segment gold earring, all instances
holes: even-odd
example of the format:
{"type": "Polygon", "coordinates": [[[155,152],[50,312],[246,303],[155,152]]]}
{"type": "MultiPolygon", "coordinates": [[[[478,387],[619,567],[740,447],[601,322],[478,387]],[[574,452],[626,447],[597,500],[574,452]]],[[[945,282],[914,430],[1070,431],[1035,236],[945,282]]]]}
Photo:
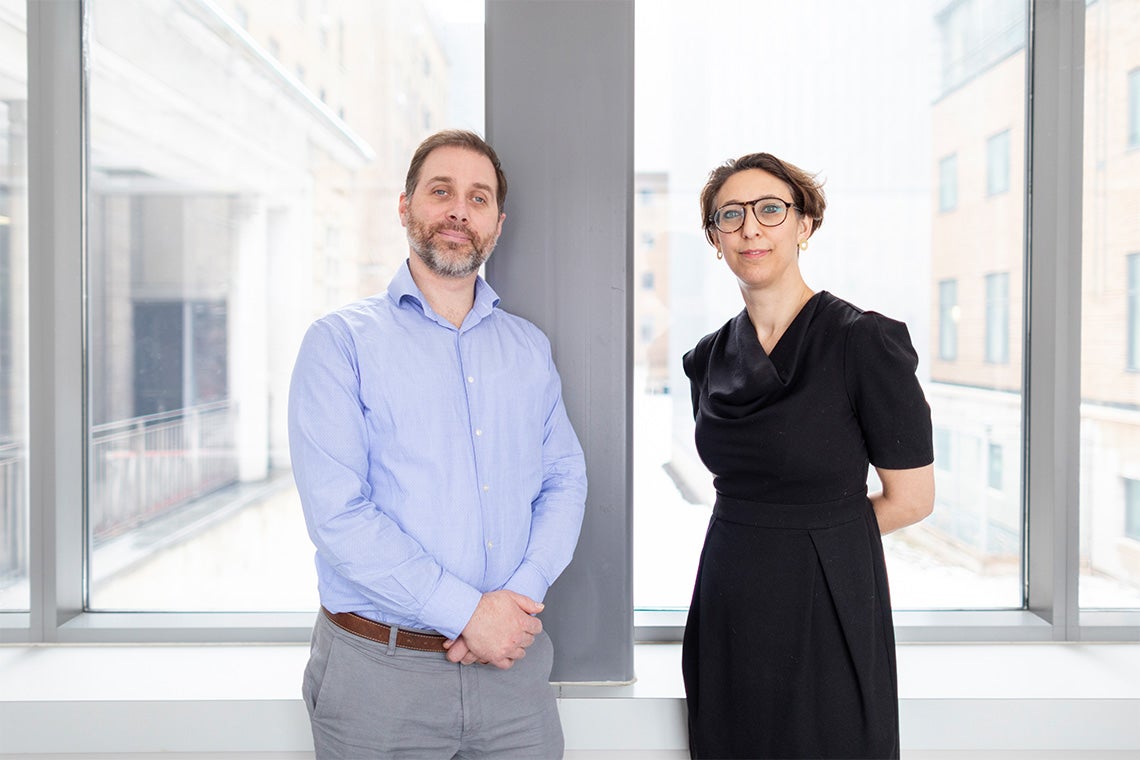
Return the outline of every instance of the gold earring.
{"type": "Polygon", "coordinates": [[[717,260],[719,260],[723,259],[723,254],[721,250],[717,248],[716,255],[717,260]]]}
{"type": "Polygon", "coordinates": [[[806,251],[808,247],[808,242],[806,238],[798,243],[798,247],[800,251],[806,251]]]}

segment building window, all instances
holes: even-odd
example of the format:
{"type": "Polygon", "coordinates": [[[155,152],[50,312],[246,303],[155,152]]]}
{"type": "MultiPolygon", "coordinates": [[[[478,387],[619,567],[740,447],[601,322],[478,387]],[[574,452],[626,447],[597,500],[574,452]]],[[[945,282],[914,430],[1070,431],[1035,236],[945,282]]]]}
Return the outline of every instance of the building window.
{"type": "Polygon", "coordinates": [[[959,310],[957,300],[957,281],[953,279],[939,281],[939,359],[950,361],[957,359],[957,323],[959,310]]]}
{"type": "Polygon", "coordinates": [[[1130,539],[1140,541],[1140,480],[1128,478],[1124,478],[1125,516],[1125,536],[1130,539]]]}
{"type": "Polygon", "coordinates": [[[1009,330],[1008,273],[996,273],[985,276],[986,304],[985,359],[988,364],[1005,364],[1009,362],[1009,330]]]}
{"type": "Polygon", "coordinates": [[[1128,147],[1133,148],[1140,147],[1140,67],[1131,71],[1128,76],[1128,147]]]}
{"type": "Polygon", "coordinates": [[[941,159],[939,166],[939,211],[946,212],[954,210],[957,205],[957,157],[955,153],[941,159]]]}
{"type": "Polygon", "coordinates": [[[950,429],[940,427],[936,427],[933,432],[933,440],[935,459],[934,461],[936,469],[945,472],[952,472],[952,438],[950,429]]]}
{"type": "Polygon", "coordinates": [[[987,194],[992,196],[1008,192],[1010,185],[1010,133],[1008,129],[989,138],[987,142],[987,194]]]}
{"type": "Polygon", "coordinates": [[[1126,338],[1127,344],[1127,369],[1131,371],[1140,371],[1140,253],[1134,253],[1127,256],[1127,333],[1126,338]]]}
{"type": "Polygon", "coordinates": [[[988,486],[992,489],[1001,490],[1003,486],[1003,448],[1001,444],[991,442],[988,446],[988,486]]]}
{"type": "Polygon", "coordinates": [[[655,286],[655,273],[652,271],[646,271],[642,273],[641,282],[643,290],[653,290],[655,286]]]}

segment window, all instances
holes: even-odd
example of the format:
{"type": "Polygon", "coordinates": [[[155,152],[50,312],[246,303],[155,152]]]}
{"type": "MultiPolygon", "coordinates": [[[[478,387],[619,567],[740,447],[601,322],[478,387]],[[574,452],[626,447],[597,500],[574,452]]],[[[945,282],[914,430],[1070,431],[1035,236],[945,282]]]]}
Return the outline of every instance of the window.
{"type": "Polygon", "coordinates": [[[1128,147],[1140,147],[1140,68],[1131,71],[1128,76],[1128,147]]]}
{"type": "Polygon", "coordinates": [[[30,609],[29,565],[28,354],[28,224],[27,127],[28,105],[23,4],[14,4],[15,17],[0,17],[0,47],[20,53],[0,58],[0,143],[0,612],[30,609]]]}
{"type": "Polygon", "coordinates": [[[1140,371],[1140,252],[1126,256],[1127,307],[1126,348],[1127,356],[1126,363],[1127,369],[1134,371],[1140,371]]]}
{"type": "Polygon", "coordinates": [[[992,196],[1007,192],[1010,186],[1010,132],[1006,130],[988,139],[986,147],[986,172],[987,194],[992,196]]]}
{"type": "Polygon", "coordinates": [[[1128,478],[1123,478],[1124,492],[1125,521],[1124,534],[1127,538],[1136,541],[1140,541],[1140,480],[1128,478]]]}
{"type": "MultiPolygon", "coordinates": [[[[899,213],[900,204],[911,210],[903,216],[920,222],[917,235],[886,241],[886,257],[879,249],[865,267],[837,263],[824,234],[819,235],[803,258],[809,280],[813,285],[824,282],[853,301],[906,320],[920,354],[920,372],[935,415],[936,475],[939,501],[934,515],[915,534],[888,537],[889,564],[896,607],[961,608],[935,613],[916,613],[907,622],[907,612],[895,617],[901,638],[956,639],[984,637],[1006,639],[1135,639],[1140,636],[1140,618],[1136,581],[1127,564],[1136,567],[1133,556],[1126,553],[1135,542],[1124,535],[1128,524],[1123,479],[1136,479],[1140,469],[1132,454],[1140,450],[1134,411],[1140,404],[1135,387],[1126,372],[1126,256],[1140,250],[1140,246],[1119,238],[1107,241],[1100,221],[1139,218],[1134,201],[1138,174],[1125,163],[1128,130],[1121,124],[1128,119],[1129,89],[1119,86],[1122,81],[1134,81],[1122,70],[1122,55],[1094,60],[1094,45],[1106,40],[1111,49],[1128,52],[1129,36],[1136,34],[1133,21],[1115,12],[1121,0],[1098,0],[1096,3],[1064,3],[1065,11],[1085,17],[1089,41],[1075,40],[1047,12],[1034,21],[1042,30],[1034,48],[1034,61],[1026,61],[1023,45],[1026,7],[1043,2],[965,2],[964,0],[933,5],[909,2],[885,3],[883,17],[891,21],[884,35],[895,38],[880,48],[897,60],[896,46],[910,44],[908,60],[949,61],[960,71],[948,85],[939,74],[939,66],[916,66],[899,74],[921,80],[913,90],[899,86],[896,93],[882,93],[892,109],[911,98],[910,110],[917,118],[896,120],[906,139],[918,135],[927,143],[916,160],[912,150],[897,151],[893,141],[884,155],[901,166],[899,175],[915,185],[900,184],[902,194],[892,194],[891,213],[899,213]],[[1040,317],[1035,333],[1043,342],[1055,333],[1072,337],[1069,324],[1078,322],[1058,308],[1056,291],[1066,289],[1067,297],[1082,296],[1081,316],[1086,332],[1082,339],[1045,344],[1057,350],[1057,364],[1043,364],[1041,351],[1026,355],[1024,376],[1036,379],[1064,366],[1080,368],[1080,389],[1054,394],[1052,416],[1042,416],[1040,399],[1049,397],[1052,389],[1022,397],[1021,335],[1022,306],[1030,316],[1040,317]],[[1057,164],[1058,182],[1039,181],[1040,173],[1024,176],[1017,155],[1011,162],[1010,192],[1000,203],[984,204],[985,175],[983,144],[988,135],[1010,128],[1012,146],[1020,155],[1020,140],[1024,137],[1027,156],[1047,156],[1057,164]],[[1062,556],[1050,546],[1057,538],[1042,527],[1077,522],[1076,502],[1067,492],[1056,497],[1036,489],[1024,496],[1029,515],[1020,511],[1022,495],[1029,487],[1019,474],[1028,468],[1021,455],[1026,454],[1035,473],[1074,466],[1080,439],[1080,557],[1062,556]],[[1011,337],[1009,365],[984,365],[985,272],[1009,271],[1011,337]],[[1029,70],[1037,82],[1079,88],[1082,79],[1085,84],[1086,109],[1062,109],[1066,118],[1076,117],[1082,129],[1074,132],[1037,105],[1041,100],[1024,91],[1017,71],[1029,70]],[[958,328],[962,339],[954,364],[934,362],[940,335],[933,299],[939,296],[932,284],[952,279],[958,283],[958,328]],[[1015,232],[1006,240],[1007,231],[1021,229],[1025,220],[1018,199],[1032,199],[1033,218],[1068,221],[1070,228],[1079,229],[1078,220],[1085,220],[1084,239],[1060,241],[1048,234],[1036,234],[1029,241],[1015,232]],[[938,202],[931,201],[940,192],[940,158],[957,155],[962,174],[961,195],[955,191],[957,214],[937,214],[938,202]],[[1071,278],[1067,286],[1063,278],[1043,287],[1042,280],[1021,270],[1025,245],[1031,245],[1027,259],[1050,268],[1084,264],[1084,276],[1071,278]],[[987,488],[987,443],[1000,442],[1003,451],[1003,470],[1010,475],[1003,492],[987,488]],[[967,29],[959,8],[969,8],[979,20],[978,9],[995,11],[990,20],[1021,15],[1021,24],[967,29]],[[978,57],[985,64],[975,65],[966,53],[977,41],[1022,38],[1001,56],[987,55],[978,57]],[[901,286],[886,285],[906,292],[906,299],[894,294],[874,298],[874,280],[884,279],[883,271],[902,271],[909,279],[901,286]],[[993,209],[1007,202],[1014,207],[999,221],[986,217],[984,210],[965,224],[958,217],[965,213],[975,214],[976,206],[993,209]],[[1062,429],[1059,433],[1051,422],[1080,406],[1080,430],[1062,429]],[[978,262],[958,261],[955,251],[984,252],[987,270],[982,271],[978,262]],[[1088,151],[1084,163],[1083,203],[1073,201],[1066,188],[1081,187],[1081,151],[1088,151]],[[1028,132],[1014,115],[1027,110],[1035,116],[1036,130],[1028,132]],[[897,306],[916,296],[923,306],[905,313],[897,306]],[[1063,134],[1083,134],[1086,145],[1068,145],[1063,134]],[[1023,540],[1036,550],[1020,555],[1018,548],[1023,540]],[[943,575],[942,581],[929,584],[923,574],[943,575]],[[1096,609],[1112,609],[1112,616],[1098,619],[1096,609]],[[1110,92],[1096,91],[1094,83],[1110,83],[1110,92]],[[1079,576],[1081,609],[1073,589],[1079,576]],[[936,40],[938,51],[928,51],[927,40],[936,40]],[[953,554],[948,559],[939,550],[949,546],[953,554]],[[1023,606],[1022,592],[1029,594],[1030,606],[1023,606]],[[1023,579],[1017,569],[1024,564],[1028,572],[1023,579]],[[914,627],[917,618],[934,622],[914,627]],[[1029,526],[1024,537],[1018,533],[1022,524],[1029,526]],[[1022,290],[1032,298],[1020,303],[1022,290]],[[1022,404],[1027,409],[1023,429],[1022,404]],[[1080,248],[1080,262],[1072,252],[1080,248]],[[833,281],[842,277],[842,288],[833,281]],[[1097,623],[1097,620],[1126,621],[1097,623]],[[943,18],[942,11],[955,18],[943,18]]],[[[668,599],[657,593],[691,585],[694,559],[685,540],[687,534],[703,534],[708,514],[701,515],[702,492],[676,489],[675,483],[684,483],[681,462],[672,462],[673,441],[663,437],[653,438],[663,427],[674,440],[685,440],[688,413],[675,400],[687,393],[687,386],[670,387],[679,348],[695,334],[716,327],[715,315],[708,324],[688,326],[683,302],[680,310],[669,312],[670,292],[676,291],[676,298],[692,299],[712,308],[734,308],[739,294],[712,284],[711,278],[689,278],[707,264],[701,254],[709,255],[692,223],[695,189],[702,173],[717,161],[753,149],[757,139],[778,154],[782,153],[814,170],[827,170],[830,192],[839,194],[830,210],[826,230],[841,230],[846,222],[839,213],[855,190],[842,180],[853,173],[836,169],[836,155],[855,153],[833,132],[801,153],[789,148],[795,132],[780,120],[754,120],[746,140],[739,130],[713,126],[704,140],[690,140],[691,134],[680,130],[671,116],[676,111],[688,113],[705,88],[701,73],[676,57],[650,50],[652,35],[663,34],[662,46],[688,43],[683,33],[665,26],[674,16],[683,25],[702,12],[699,3],[670,4],[662,14],[655,0],[650,0],[651,13],[638,8],[638,45],[599,36],[598,44],[611,49],[617,43],[637,54],[637,122],[644,124],[642,110],[655,96],[640,77],[654,65],[667,86],[678,91],[648,143],[636,139],[636,178],[651,177],[655,196],[635,223],[663,231],[653,254],[661,257],[661,266],[654,265],[657,285],[653,294],[656,301],[638,300],[633,309],[667,309],[654,321],[656,348],[637,346],[642,321],[635,316],[630,320],[629,343],[635,347],[635,381],[645,382],[632,388],[634,450],[629,463],[634,469],[635,504],[639,532],[650,520],[642,519],[654,495],[662,495],[661,508],[650,515],[657,522],[672,521],[681,540],[659,569],[667,576],[658,582],[651,571],[643,572],[642,561],[653,553],[644,551],[646,540],[661,538],[638,532],[634,554],[639,565],[636,593],[639,607],[652,606],[646,600],[669,607],[668,599]],[[690,175],[675,171],[654,157],[662,151],[669,154],[668,142],[685,148],[681,157],[682,171],[687,157],[691,159],[690,175]],[[707,155],[692,155],[692,145],[709,148],[707,155]],[[670,276],[682,277],[683,288],[669,285],[670,276]],[[667,221],[658,224],[653,214],[668,214],[667,221]],[[646,427],[644,420],[656,420],[661,427],[646,427]]],[[[73,619],[70,611],[83,608],[82,599],[62,599],[54,609],[39,606],[52,594],[27,594],[27,575],[14,598],[10,576],[0,577],[0,610],[11,611],[30,607],[45,622],[43,629],[25,626],[23,636],[32,640],[301,640],[311,619],[310,599],[271,600],[264,603],[279,609],[304,608],[305,612],[293,618],[304,622],[282,634],[277,622],[252,624],[265,626],[251,633],[231,616],[83,614],[73,619]],[[51,621],[72,618],[68,624],[51,629],[51,621]]],[[[59,349],[67,358],[64,371],[45,374],[39,364],[25,360],[27,347],[15,347],[16,365],[25,364],[12,373],[11,365],[0,365],[0,388],[8,393],[14,377],[18,387],[17,395],[36,395],[37,388],[63,386],[68,398],[81,398],[82,360],[86,355],[77,346],[80,320],[64,320],[57,327],[71,336],[61,343],[41,320],[29,319],[27,305],[8,298],[7,286],[13,281],[0,275],[0,312],[16,316],[17,334],[28,333],[59,349]]],[[[39,495],[33,489],[34,508],[47,515],[43,542],[36,545],[47,555],[44,563],[32,563],[32,583],[58,583],[63,590],[81,588],[86,570],[79,551],[65,548],[83,544],[81,529],[74,524],[83,518],[78,506],[82,502],[82,493],[72,499],[39,495]],[[45,578],[38,570],[42,565],[54,568],[45,578]]],[[[183,397],[204,393],[210,387],[205,380],[220,369],[199,373],[187,369],[211,355],[207,347],[195,348],[195,339],[215,329],[233,333],[237,324],[248,324],[249,314],[236,314],[237,307],[251,302],[227,297],[225,317],[220,312],[211,313],[221,300],[208,297],[210,293],[176,293],[185,302],[180,317],[185,332],[181,345],[186,350],[179,376],[193,378],[183,397]]],[[[0,126],[0,156],[15,149],[22,133],[36,138],[59,131],[64,136],[78,134],[79,115],[67,113],[49,119],[41,115],[35,129],[26,129],[27,117],[18,113],[23,97],[25,54],[0,61],[0,80],[18,85],[3,91],[9,126],[0,126]]],[[[58,291],[43,269],[34,265],[44,251],[27,257],[25,241],[28,227],[45,229],[43,213],[33,201],[31,215],[37,224],[12,221],[9,253],[16,252],[8,261],[28,268],[32,302],[55,301],[58,309],[79,309],[78,299],[58,291]]],[[[199,177],[192,188],[148,187],[148,177],[115,164],[95,151],[87,150],[99,173],[92,175],[92,203],[106,201],[113,188],[124,183],[140,194],[152,188],[159,197],[163,190],[194,190],[210,183],[199,177]]],[[[36,45],[40,60],[45,56],[58,59],[67,70],[81,71],[80,44],[54,34],[56,30],[34,22],[28,28],[28,46],[36,45]]],[[[212,238],[220,227],[239,241],[230,241],[224,256],[232,256],[235,246],[246,246],[257,238],[243,233],[258,230],[279,229],[268,224],[229,225],[231,217],[219,217],[213,208],[196,207],[194,219],[208,218],[212,238]]],[[[87,440],[76,442],[48,426],[40,426],[46,415],[45,405],[30,404],[30,423],[23,423],[40,431],[39,446],[49,446],[52,451],[74,449],[87,440]]],[[[368,102],[347,109],[357,115],[348,127],[378,152],[377,163],[387,161],[387,151],[403,156],[407,145],[394,146],[359,127],[367,118],[368,102]]],[[[98,101],[93,102],[92,144],[124,149],[122,124],[101,119],[98,101]]],[[[33,171],[31,184],[42,191],[31,194],[33,200],[79,192],[60,173],[33,171]]],[[[64,468],[58,470],[49,487],[70,497],[83,488],[79,474],[85,469],[79,457],[73,454],[64,468]]],[[[305,240],[328,221],[340,229],[348,247],[356,245],[353,219],[333,220],[315,212],[316,223],[307,224],[310,206],[303,206],[300,218],[305,240]]],[[[837,104],[847,92],[862,91],[842,78],[812,76],[813,86],[826,90],[819,102],[837,104]],[[839,89],[838,98],[828,88],[839,89]]],[[[224,373],[229,379],[224,392],[236,396],[247,391],[237,385],[248,381],[249,373],[234,368],[238,360],[250,360],[236,351],[227,349],[224,373]]],[[[384,262],[345,262],[346,281],[357,271],[374,282],[363,289],[387,281],[384,262]]],[[[6,27],[7,18],[0,12],[0,50],[19,50],[25,36],[21,22],[6,27]]],[[[287,563],[290,573],[307,566],[311,548],[303,537],[294,535],[277,552],[304,553],[302,564],[287,563]]],[[[177,152],[179,138],[193,135],[192,123],[169,121],[170,140],[175,142],[157,148],[162,152],[177,152]]],[[[120,273],[99,270],[100,264],[114,261],[119,266],[125,258],[96,259],[93,249],[87,275],[100,282],[122,276],[120,273]]],[[[437,63],[433,76],[451,82],[457,78],[469,67],[437,63]]],[[[241,182],[226,188],[237,193],[233,201],[258,192],[268,180],[258,177],[246,187],[241,182]]],[[[819,30],[828,42],[840,36],[834,27],[863,28],[844,16],[819,30]]],[[[0,636],[10,637],[26,612],[0,616],[0,636]]],[[[212,553],[168,552],[171,563],[188,566],[212,553]]],[[[850,240],[873,240],[878,249],[881,238],[835,234],[830,245],[846,246],[844,254],[850,253],[850,240]]],[[[87,315],[93,331],[97,320],[103,319],[107,325],[131,325],[130,317],[121,312],[98,318],[87,315]]],[[[79,8],[79,3],[41,3],[39,16],[69,12],[59,8],[79,8]]],[[[238,510],[235,513],[245,525],[256,524],[253,534],[262,528],[257,510],[238,510]]],[[[206,259],[201,256],[180,261],[176,269],[189,281],[191,270],[206,259]]],[[[868,63],[873,46],[846,54],[845,60],[868,63]]],[[[319,256],[313,255],[314,289],[324,288],[319,256]]],[[[59,160],[59,152],[32,151],[32,166],[42,168],[44,154],[59,160]]],[[[17,192],[0,201],[17,210],[24,199],[17,192]]],[[[246,448],[247,437],[238,450],[255,452],[253,456],[242,455],[248,466],[262,451],[258,447],[246,448]]],[[[862,171],[862,177],[894,177],[894,164],[890,171],[862,171]]],[[[226,530],[208,531],[215,546],[231,535],[226,530]]],[[[155,134],[140,142],[142,152],[153,152],[155,134]]],[[[374,39],[358,40],[352,49],[374,49],[374,39]]],[[[78,159],[63,163],[76,177],[82,170],[78,159]]],[[[133,340],[112,347],[116,352],[137,350],[133,340]]],[[[250,3],[251,24],[257,29],[259,5],[250,3]]],[[[109,83],[93,78],[93,99],[109,83]]],[[[882,145],[882,135],[868,134],[865,145],[882,145]]],[[[3,175],[6,158],[0,158],[0,185],[8,184],[9,176],[3,175]]],[[[3,5],[15,9],[21,19],[25,2],[11,2],[3,5]]],[[[288,583],[303,587],[312,580],[306,577],[291,578],[288,583]]],[[[304,55],[295,55],[290,42],[289,72],[295,60],[307,60],[304,55]]],[[[91,0],[92,21],[105,0],[91,0]]],[[[188,36],[201,37],[196,26],[181,26],[188,36]]],[[[355,102],[338,91],[333,92],[334,102],[355,102]]],[[[192,237],[195,225],[183,225],[179,234],[192,237]]],[[[58,102],[80,102],[78,90],[58,102]]],[[[80,249],[69,239],[55,250],[80,249]]],[[[91,233],[102,234],[96,226],[102,218],[93,214],[91,233]]],[[[346,46],[354,43],[355,28],[349,25],[346,46]]],[[[795,6],[781,7],[780,14],[801,13],[795,6]]],[[[120,384],[133,384],[134,377],[111,378],[120,384]]],[[[241,606],[254,592],[239,590],[241,606]]],[[[320,81],[331,81],[326,70],[318,67],[320,81]]],[[[328,3],[334,18],[340,11],[339,3],[328,3]]],[[[536,135],[536,141],[550,142],[548,132],[536,135]]],[[[791,32],[784,36],[791,48],[797,40],[791,32]]],[[[812,119],[817,127],[830,121],[825,117],[812,119]]],[[[78,256],[74,260],[73,282],[78,278],[78,256]]],[[[237,162],[226,177],[238,177],[237,162]]],[[[126,214],[120,218],[141,219],[141,214],[126,214]]],[[[270,420],[277,395],[268,404],[270,420]]],[[[663,613],[669,620],[683,615],[679,613],[663,613]]],[[[179,240],[179,250],[189,248],[186,240],[179,240]]],[[[218,572],[228,583],[234,574],[218,572]]],[[[137,67],[139,63],[123,58],[122,63],[137,67]]],[[[641,265],[630,266],[628,271],[641,272],[641,265]]],[[[722,113],[709,103],[708,113],[722,113]]],[[[392,90],[392,102],[397,102],[399,91],[392,90]]],[[[282,453],[269,447],[279,462],[282,453]]],[[[10,187],[26,188],[27,184],[10,183],[10,187]]],[[[214,561],[226,552],[212,552],[214,561]]],[[[23,219],[18,209],[10,218],[23,219]]],[[[303,16],[304,0],[296,6],[303,16]]],[[[147,264],[148,257],[142,254],[138,261],[147,264]]],[[[256,481],[247,493],[257,493],[256,481]]],[[[136,592],[131,598],[136,600],[146,596],[136,592]]],[[[280,14],[291,21],[295,13],[280,14]]],[[[242,151],[230,154],[244,160],[242,151]]],[[[181,604],[194,595],[183,594],[181,604]]],[[[636,226],[632,240],[640,239],[636,226]]],[[[276,617],[252,615],[259,620],[276,617]]],[[[131,248],[119,242],[119,250],[131,248]]],[[[851,78],[862,76],[854,69],[851,78]]],[[[6,542],[11,534],[0,534],[6,542]]]]}
{"type": "MultiPolygon", "coordinates": [[[[1021,607],[1021,489],[989,490],[988,440],[1004,447],[1003,469],[1018,472],[1021,428],[1020,368],[995,376],[983,362],[982,338],[987,320],[981,266],[998,260],[1021,277],[1023,218],[1020,206],[995,216],[985,203],[983,135],[1023,128],[1025,48],[1009,49],[1017,54],[946,93],[937,77],[939,51],[926,44],[929,39],[959,39],[927,5],[899,1],[880,4],[880,23],[867,28],[852,4],[836,4],[824,18],[795,3],[774,8],[743,3],[733,7],[734,26],[764,29],[771,58],[802,60],[803,31],[847,62],[841,73],[825,63],[802,65],[794,78],[775,80],[763,94],[744,88],[727,98],[706,86],[729,64],[718,47],[719,11],[698,3],[653,4],[652,12],[635,14],[635,235],[652,228],[669,249],[665,269],[673,286],[635,293],[634,311],[668,308],[668,319],[658,319],[669,352],[656,353],[649,342],[634,345],[634,602],[639,609],[687,608],[697,561],[714,497],[711,479],[695,451],[689,384],[681,369],[679,356],[743,308],[737,283],[706,242],[696,215],[699,192],[711,168],[748,152],[767,150],[825,178],[828,202],[824,223],[799,261],[808,285],[907,322],[918,353],[921,377],[937,430],[935,518],[886,538],[895,608],[1021,607]],[[876,124],[837,126],[833,114],[873,100],[883,120],[905,126],[886,136],[876,124]],[[878,50],[884,59],[914,63],[895,71],[904,81],[882,82],[866,49],[878,50]],[[642,378],[654,371],[668,373],[668,394],[651,393],[642,378]],[[775,115],[768,105],[790,98],[804,106],[793,115],[775,115]],[[796,97],[798,81],[814,81],[818,96],[807,103],[796,97]],[[661,206],[645,205],[650,177],[655,177],[661,206]],[[860,252],[849,243],[870,236],[880,242],[860,252]],[[856,26],[872,36],[856,42],[847,32],[856,26]],[[964,250],[987,251],[986,256],[963,257],[964,250]],[[873,190],[861,182],[869,177],[880,178],[873,190]],[[678,61],[677,48],[692,52],[678,61]],[[699,142],[680,138],[700,133],[699,142]]],[[[981,28],[979,40],[1008,31],[1004,14],[999,29],[981,28]]],[[[1014,39],[1024,40],[1025,13],[1012,27],[1014,39]]]]}
{"type": "Polygon", "coordinates": [[[952,361],[957,358],[957,324],[959,312],[957,301],[957,280],[942,280],[939,284],[939,301],[938,334],[939,358],[943,360],[952,361]]]}
{"type": "Polygon", "coordinates": [[[1140,68],[1136,68],[1135,40],[1140,28],[1140,17],[1116,13],[1127,3],[1099,2],[1087,6],[1084,106],[1083,217],[1081,240],[1080,465],[1079,601],[1081,609],[1140,610],[1140,447],[1140,310],[1140,229],[1134,223],[1117,228],[1114,219],[1140,220],[1140,117],[1140,68]],[[1128,139],[1113,138],[1126,128],[1128,139]]]}
{"type": "Polygon", "coordinates": [[[943,158],[939,164],[939,211],[946,212],[954,210],[957,206],[957,155],[951,155],[943,158]]]}
{"type": "Polygon", "coordinates": [[[1022,2],[983,0],[957,0],[957,2],[941,3],[937,18],[940,42],[940,88],[942,92],[949,92],[985,74],[987,70],[1023,48],[1026,38],[1026,4],[1022,2]]]}
{"type": "Polygon", "coordinates": [[[986,274],[985,281],[986,305],[985,359],[988,364],[1006,364],[1009,360],[1009,295],[1008,291],[1009,279],[1008,273],[986,274]]]}
{"type": "Polygon", "coordinates": [[[988,446],[988,484],[989,488],[997,490],[1002,490],[1004,473],[1003,468],[1003,448],[1001,444],[991,442],[988,446]]]}
{"type": "Polygon", "coordinates": [[[941,427],[935,427],[933,433],[933,438],[935,461],[934,463],[937,470],[947,472],[952,472],[952,438],[951,433],[948,429],[941,427]]]}
{"type": "MultiPolygon", "coordinates": [[[[129,4],[116,0],[90,1],[91,50],[88,314],[90,353],[87,379],[92,417],[88,447],[88,603],[90,610],[314,610],[317,604],[309,543],[290,474],[284,400],[296,346],[311,320],[348,301],[379,291],[407,255],[406,239],[395,215],[385,224],[373,224],[370,210],[395,199],[366,188],[389,188],[406,170],[408,149],[427,133],[420,126],[451,121],[445,86],[424,87],[415,121],[394,145],[387,113],[360,107],[361,119],[349,127],[316,107],[255,48],[275,41],[232,35],[212,19],[213,5],[160,0],[129,4]],[[147,120],[128,109],[136,75],[163,95],[147,102],[147,120]]],[[[479,67],[466,53],[445,52],[445,35],[423,22],[424,34],[396,36],[352,78],[338,78],[346,103],[371,104],[374,84],[405,60],[452,57],[462,67],[479,67]]],[[[389,23],[387,4],[331,2],[321,16],[336,15],[366,45],[389,23]]],[[[324,80],[336,64],[316,34],[290,36],[298,79],[324,80]]],[[[280,24],[276,0],[247,0],[241,7],[253,32],[280,24]]]]}

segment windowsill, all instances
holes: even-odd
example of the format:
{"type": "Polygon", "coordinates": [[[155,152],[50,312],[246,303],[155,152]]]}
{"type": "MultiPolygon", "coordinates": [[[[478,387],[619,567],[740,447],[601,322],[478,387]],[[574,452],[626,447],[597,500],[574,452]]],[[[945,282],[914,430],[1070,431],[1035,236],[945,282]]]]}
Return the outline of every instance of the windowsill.
{"type": "MultiPolygon", "coordinates": [[[[0,754],[89,752],[311,752],[308,721],[298,690],[308,646],[294,643],[233,645],[25,645],[0,647],[0,754]]],[[[1030,749],[1140,750],[1140,644],[1045,643],[901,644],[898,649],[903,748],[910,750],[1030,749]]],[[[683,750],[685,745],[683,688],[678,644],[642,644],[635,647],[636,683],[626,685],[559,684],[559,704],[569,749],[683,750]]]]}

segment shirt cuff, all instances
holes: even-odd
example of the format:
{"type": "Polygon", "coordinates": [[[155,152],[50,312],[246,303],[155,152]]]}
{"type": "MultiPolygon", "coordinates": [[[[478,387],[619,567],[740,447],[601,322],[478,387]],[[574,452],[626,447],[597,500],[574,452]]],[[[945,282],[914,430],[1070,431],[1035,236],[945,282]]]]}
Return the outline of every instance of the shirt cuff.
{"type": "Polygon", "coordinates": [[[504,588],[526,596],[537,602],[542,602],[549,587],[549,583],[534,564],[524,561],[518,568],[510,579],[504,584],[504,588]]]}
{"type": "Polygon", "coordinates": [[[419,617],[423,622],[451,639],[458,638],[469,621],[482,597],[479,591],[448,572],[444,572],[439,585],[422,608],[419,617]]]}

